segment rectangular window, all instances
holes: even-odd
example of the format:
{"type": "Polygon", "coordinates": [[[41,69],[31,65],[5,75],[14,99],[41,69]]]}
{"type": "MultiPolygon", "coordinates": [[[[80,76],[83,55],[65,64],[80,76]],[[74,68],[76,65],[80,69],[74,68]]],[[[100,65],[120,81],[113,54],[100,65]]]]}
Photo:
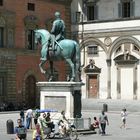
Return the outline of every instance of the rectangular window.
{"type": "Polygon", "coordinates": [[[94,14],[95,16],[94,10],[95,12],[94,5],[87,5],[87,20],[94,20],[95,19],[94,14]]]}
{"type": "Polygon", "coordinates": [[[0,95],[1,97],[4,93],[4,77],[0,77],[0,95]]]}
{"type": "Polygon", "coordinates": [[[94,1],[88,0],[86,2],[85,0],[83,12],[84,12],[84,20],[90,21],[94,20],[97,20],[98,18],[98,7],[97,2],[93,0],[94,1]]]}
{"type": "Polygon", "coordinates": [[[120,18],[125,18],[134,17],[135,15],[135,1],[131,0],[121,0],[121,1],[118,5],[118,14],[120,18]]]}
{"type": "Polygon", "coordinates": [[[0,0],[0,6],[3,6],[3,0],[0,0]]]}
{"type": "Polygon", "coordinates": [[[34,44],[35,40],[34,42],[35,34],[33,30],[28,30],[28,49],[30,50],[34,50],[35,48],[35,42],[34,44]]]}
{"type": "Polygon", "coordinates": [[[125,17],[130,17],[130,2],[123,2],[122,4],[123,10],[121,11],[123,11],[122,15],[125,19],[125,17]]]}
{"type": "Polygon", "coordinates": [[[81,12],[76,12],[76,21],[78,24],[81,20],[81,12]]]}
{"type": "Polygon", "coordinates": [[[6,95],[6,73],[0,73],[0,96],[2,96],[6,95]]]}
{"type": "Polygon", "coordinates": [[[8,47],[11,48],[14,46],[14,33],[12,32],[15,32],[11,29],[9,29],[8,32],[8,47]]]}
{"type": "Polygon", "coordinates": [[[94,45],[95,46],[88,46],[88,47],[87,51],[88,55],[94,55],[92,54],[97,55],[98,55],[98,46],[94,45]]]}
{"type": "Polygon", "coordinates": [[[3,45],[4,35],[3,31],[4,33],[3,29],[4,31],[3,27],[0,27],[0,46],[2,49],[3,45]]]}
{"type": "Polygon", "coordinates": [[[35,11],[35,4],[33,3],[28,3],[28,10],[31,11],[35,11]]]}

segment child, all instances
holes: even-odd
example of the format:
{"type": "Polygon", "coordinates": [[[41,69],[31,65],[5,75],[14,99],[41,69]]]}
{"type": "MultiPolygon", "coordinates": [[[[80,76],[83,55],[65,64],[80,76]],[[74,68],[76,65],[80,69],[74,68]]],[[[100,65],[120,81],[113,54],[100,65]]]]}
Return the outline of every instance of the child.
{"type": "Polygon", "coordinates": [[[33,132],[33,136],[32,140],[43,140],[43,132],[40,128],[40,125],[37,123],[35,126],[35,130],[33,132]]]}
{"type": "Polygon", "coordinates": [[[122,128],[122,127],[126,128],[126,119],[127,115],[125,107],[124,109],[122,109],[121,113],[122,125],[119,127],[122,128]]]}

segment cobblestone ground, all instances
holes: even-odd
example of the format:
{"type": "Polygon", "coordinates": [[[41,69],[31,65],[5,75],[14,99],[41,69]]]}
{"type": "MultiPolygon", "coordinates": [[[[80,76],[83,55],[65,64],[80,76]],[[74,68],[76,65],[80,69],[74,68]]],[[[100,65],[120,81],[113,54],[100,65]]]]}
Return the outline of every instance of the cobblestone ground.
{"type": "MultiPolygon", "coordinates": [[[[106,131],[106,136],[102,136],[98,134],[86,135],[81,135],[79,136],[79,140],[115,140],[136,140],[140,139],[140,113],[138,112],[129,113],[128,116],[127,121],[127,125],[126,129],[120,129],[120,124],[121,120],[120,116],[120,112],[109,112],[107,113],[109,120],[109,126],[107,126],[106,131]]],[[[7,120],[9,119],[13,120],[14,124],[14,127],[17,123],[16,122],[17,118],[19,118],[19,113],[11,113],[7,114],[0,113],[0,140],[12,140],[10,139],[15,137],[14,136],[13,134],[7,134],[6,123],[7,120]]],[[[99,111],[84,111],[82,112],[83,118],[85,118],[89,117],[93,118],[93,116],[97,116],[98,117],[100,113],[99,111]]],[[[32,137],[32,130],[29,130],[27,140],[32,140],[31,135],[32,137]]]]}

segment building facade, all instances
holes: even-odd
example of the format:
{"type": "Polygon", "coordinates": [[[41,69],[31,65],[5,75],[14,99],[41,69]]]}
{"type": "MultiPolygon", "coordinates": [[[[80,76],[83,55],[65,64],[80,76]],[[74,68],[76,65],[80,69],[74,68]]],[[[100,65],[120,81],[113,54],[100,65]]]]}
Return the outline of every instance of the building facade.
{"type": "MultiPolygon", "coordinates": [[[[0,104],[7,103],[5,104],[11,103],[16,105],[24,103],[29,107],[33,107],[39,104],[39,94],[38,90],[36,86],[36,82],[46,80],[45,76],[41,73],[38,66],[40,62],[40,48],[37,48],[34,42],[34,29],[44,28],[50,31],[52,24],[53,19],[54,21],[54,12],[59,11],[63,20],[65,21],[67,31],[66,34],[67,37],[70,37],[70,5],[71,1],[67,0],[67,2],[64,0],[18,0],[20,1],[14,0],[11,1],[7,0],[0,0],[0,104]]],[[[64,66],[66,62],[56,62],[54,66],[56,71],[58,74],[58,80],[64,80],[66,77],[66,70],[64,66]]],[[[48,64],[46,64],[46,69],[49,69],[48,64]]]]}
{"type": "Polygon", "coordinates": [[[82,79],[85,84],[82,89],[82,98],[117,99],[121,99],[140,100],[140,65],[139,61],[140,57],[140,12],[139,14],[140,0],[76,0],[78,1],[73,0],[71,7],[72,30],[73,38],[77,38],[80,44],[81,50],[82,74],[82,79]]]}

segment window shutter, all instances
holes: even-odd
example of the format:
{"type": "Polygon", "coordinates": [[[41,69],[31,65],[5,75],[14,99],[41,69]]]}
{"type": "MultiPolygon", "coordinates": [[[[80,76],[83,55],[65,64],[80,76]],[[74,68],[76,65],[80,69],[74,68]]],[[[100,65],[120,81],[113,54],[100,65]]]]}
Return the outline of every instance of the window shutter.
{"type": "Polygon", "coordinates": [[[119,3],[118,6],[118,17],[121,18],[122,18],[122,3],[119,3]]]}
{"type": "Polygon", "coordinates": [[[134,17],[135,16],[134,12],[135,8],[135,2],[134,1],[130,1],[130,17],[134,17]]]}
{"type": "Polygon", "coordinates": [[[71,15],[73,17],[71,17],[73,25],[75,22],[76,24],[76,13],[73,12],[71,15]]]}
{"type": "Polygon", "coordinates": [[[0,27],[0,47],[3,47],[4,37],[4,28],[2,27],[0,27]]]}
{"type": "Polygon", "coordinates": [[[98,18],[98,6],[96,5],[94,5],[94,19],[97,20],[98,18]]]}
{"type": "Polygon", "coordinates": [[[83,20],[86,21],[87,19],[87,5],[88,4],[84,3],[83,10],[83,20]]]}

